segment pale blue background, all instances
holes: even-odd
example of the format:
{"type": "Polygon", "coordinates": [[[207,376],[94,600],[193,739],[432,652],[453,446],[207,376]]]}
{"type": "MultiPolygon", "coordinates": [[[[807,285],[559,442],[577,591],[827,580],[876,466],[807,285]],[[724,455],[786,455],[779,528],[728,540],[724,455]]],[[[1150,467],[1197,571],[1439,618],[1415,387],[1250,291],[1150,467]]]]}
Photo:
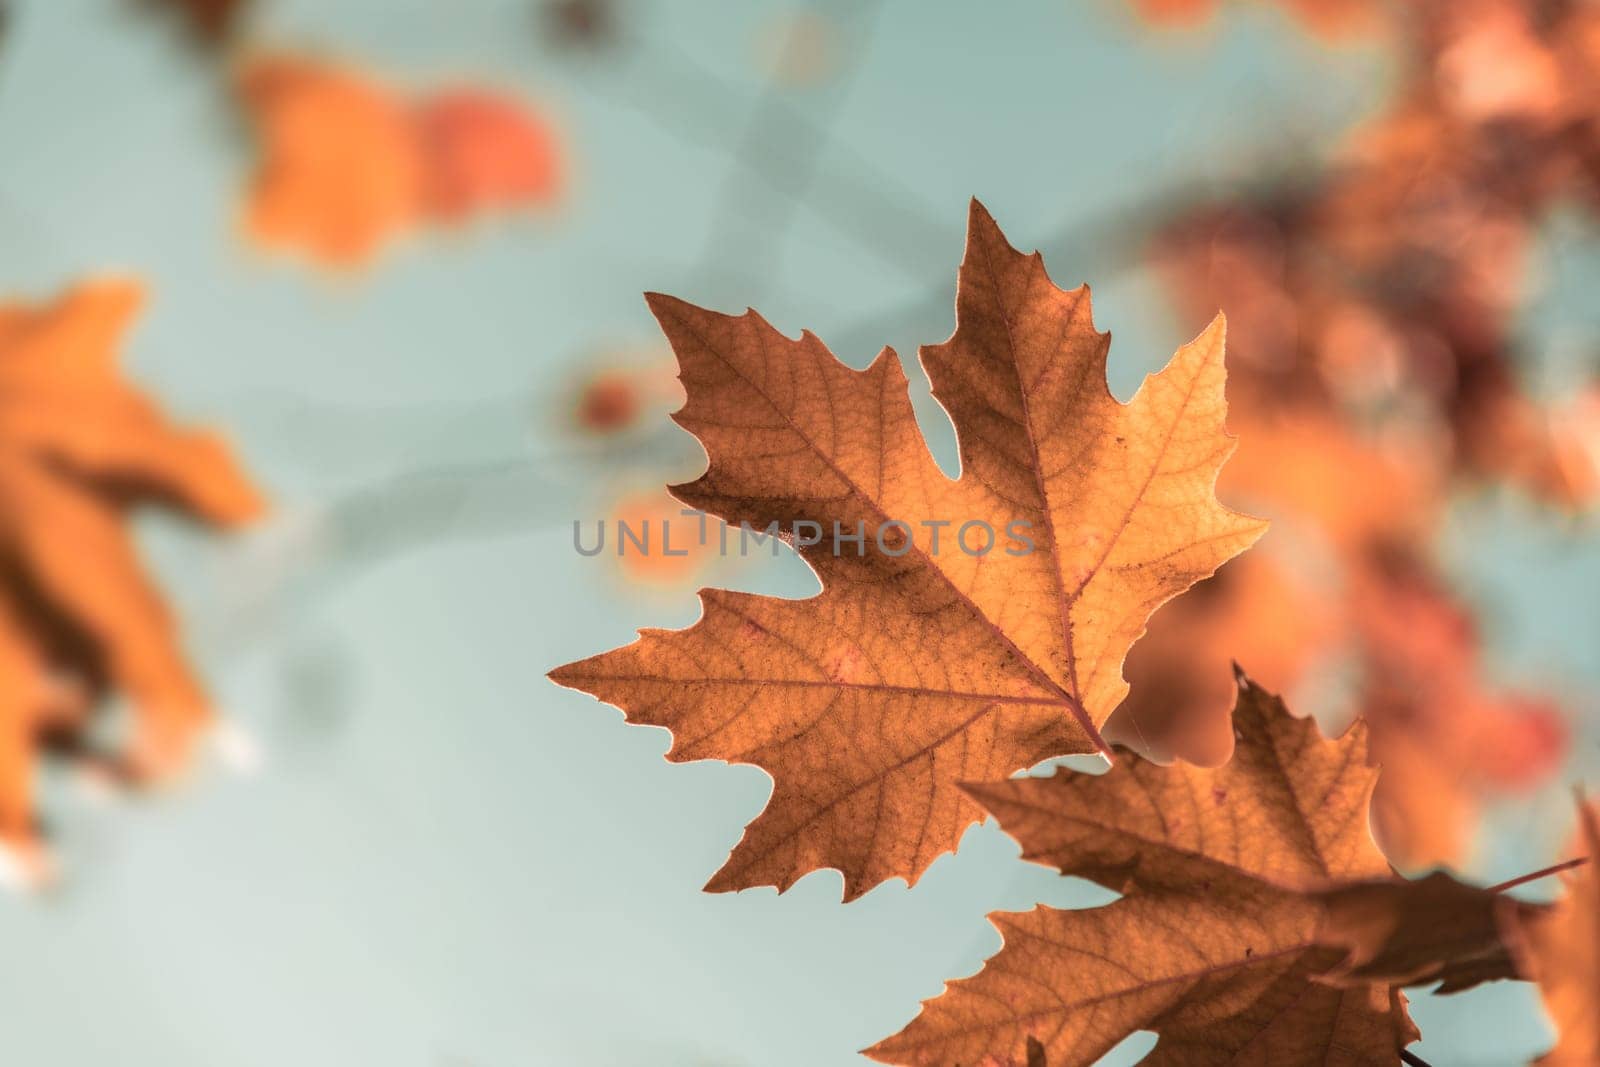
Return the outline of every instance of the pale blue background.
{"type": "MultiPolygon", "coordinates": [[[[555,56],[540,46],[521,0],[301,0],[261,5],[270,38],[333,48],[422,81],[467,71],[543,101],[567,132],[579,172],[575,200],[560,216],[410,243],[363,277],[335,281],[243,249],[232,227],[247,146],[214,73],[162,26],[111,0],[20,0],[0,61],[0,290],[42,298],[81,274],[127,269],[148,278],[152,298],[128,345],[129,368],[178,411],[228,425],[281,509],[259,538],[221,548],[151,522],[151,557],[186,614],[192,645],[225,708],[266,750],[257,776],[210,771],[180,795],[106,809],[56,780],[48,803],[69,868],[65,891],[41,901],[0,900],[0,1062],[91,1067],[520,1067],[524,1065],[829,1065],[899,1028],[945,979],[969,974],[998,946],[985,912],[1104,898],[1015,860],[1015,847],[993,830],[974,831],[911,892],[895,883],[843,907],[836,874],[811,875],[789,893],[700,894],[769,788],[755,769],[665,763],[666,736],[543,680],[550,666],[628,641],[638,625],[686,625],[697,613],[689,593],[642,598],[569,548],[569,520],[604,506],[600,487],[623,477],[594,459],[560,463],[554,397],[596,345],[652,339],[639,291],[660,288],[730,311],[754,302],[786,332],[812,327],[852,362],[946,337],[967,197],[978,193],[1023,247],[1043,246],[1058,282],[1095,281],[1099,324],[1115,331],[1113,383],[1123,395],[1184,338],[1097,217],[1122,218],[1159,188],[1250,173],[1295,145],[1318,146],[1384,94],[1387,62],[1376,49],[1321,50],[1253,4],[1195,39],[1149,35],[1111,2],[882,3],[851,77],[781,98],[827,132],[819,145],[760,108],[764,84],[753,46],[782,6],[739,1],[633,5],[635,46],[615,56],[555,56]],[[816,166],[807,205],[788,212],[728,154],[746,136],[782,182],[816,166]],[[436,468],[446,474],[354,499],[349,493],[436,468]]],[[[1559,520],[1508,494],[1464,502],[1446,547],[1457,578],[1485,610],[1498,676],[1565,690],[1584,711],[1600,626],[1594,595],[1600,556],[1589,522],[1559,520]]],[[[1437,1065],[1516,1063],[1547,1041],[1531,992],[1507,986],[1415,1005],[1437,1065]]],[[[1571,222],[1556,233],[1529,335],[1592,339],[1593,237],[1571,222]]],[[[1504,812],[1476,874],[1498,878],[1545,862],[1563,833],[1565,793],[1504,812]]],[[[695,473],[696,449],[663,427],[636,476],[648,482],[695,473]]],[[[722,576],[747,588],[802,595],[813,583],[793,559],[722,576]]],[[[1528,371],[1540,389],[1563,389],[1583,367],[1551,360],[1528,371]]],[[[948,464],[952,435],[923,397],[930,441],[948,464]]],[[[1593,737],[1583,737],[1572,775],[1594,770],[1593,737]]],[[[1139,1037],[1111,1059],[1129,1063],[1150,1041],[1139,1037]]]]}

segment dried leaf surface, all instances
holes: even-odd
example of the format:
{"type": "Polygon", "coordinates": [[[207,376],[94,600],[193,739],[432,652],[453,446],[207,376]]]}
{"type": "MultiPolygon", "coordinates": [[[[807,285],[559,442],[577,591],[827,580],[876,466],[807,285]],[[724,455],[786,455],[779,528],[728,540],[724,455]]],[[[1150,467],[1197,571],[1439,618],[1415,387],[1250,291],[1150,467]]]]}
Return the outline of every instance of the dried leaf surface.
{"type": "Polygon", "coordinates": [[[1368,830],[1367,811],[1377,772],[1367,766],[1365,733],[1359,724],[1337,741],[1323,739],[1312,721],[1294,717],[1270,694],[1243,679],[1233,719],[1238,741],[1231,761],[1213,770],[1180,764],[1164,768],[1129,754],[1103,776],[1068,772],[970,787],[972,793],[1022,845],[1024,857],[1126,894],[1106,907],[1066,911],[1049,908],[992,916],[1006,943],[977,976],[953,983],[904,1030],[866,1053],[892,1064],[1024,1064],[1035,1041],[1052,1067],[1091,1064],[1134,1031],[1153,1030],[1161,1036],[1146,1064],[1303,1063],[1394,1065],[1401,1047],[1417,1038],[1398,991],[1372,981],[1341,989],[1319,979],[1339,963],[1342,951],[1321,941],[1323,909],[1314,892],[1342,880],[1380,878],[1389,871],[1368,830]]]}
{"type": "Polygon", "coordinates": [[[674,418],[702,441],[711,459],[706,475],[673,491],[685,503],[759,531],[775,521],[823,580],[819,596],[799,601],[708,590],[701,622],[685,631],[644,631],[636,644],[558,669],[551,678],[624,708],[629,720],[673,731],[672,760],[718,759],[760,765],[775,779],[772,800],[709,886],[713,890],[789,885],[812,869],[841,869],[848,899],[893,876],[913,880],[981,814],[956,783],[999,778],[1053,756],[1106,750],[1097,730],[1126,692],[1120,664],[1154,609],[1254,542],[1265,525],[1220,506],[1212,487],[1233,443],[1224,431],[1223,328],[1219,320],[1122,405],[1106,388],[1107,336],[1094,330],[1087,288],[1064,292],[1050,283],[1039,257],[1013,250],[983,207],[975,203],[957,293],[957,329],[949,341],[922,350],[927,374],[958,429],[963,474],[952,481],[937,468],[918,432],[899,361],[887,349],[863,372],[844,367],[813,334],[786,338],[753,312],[730,318],[660,295],[649,300],[678,357],[688,402],[674,418]],[[814,546],[794,536],[797,521],[825,534],[814,546]],[[1031,552],[1006,534],[1025,529],[1031,552]],[[834,540],[865,530],[863,545],[834,540]]]}
{"type": "Polygon", "coordinates": [[[1319,895],[1325,910],[1322,939],[1328,944],[1348,947],[1351,954],[1332,977],[1355,982],[1378,980],[1400,985],[1436,985],[1436,993],[1460,992],[1483,982],[1523,977],[1499,929],[1511,913],[1528,922],[1543,914],[1546,908],[1461,882],[1443,872],[1436,872],[1414,882],[1389,878],[1338,886],[1319,895]]]}

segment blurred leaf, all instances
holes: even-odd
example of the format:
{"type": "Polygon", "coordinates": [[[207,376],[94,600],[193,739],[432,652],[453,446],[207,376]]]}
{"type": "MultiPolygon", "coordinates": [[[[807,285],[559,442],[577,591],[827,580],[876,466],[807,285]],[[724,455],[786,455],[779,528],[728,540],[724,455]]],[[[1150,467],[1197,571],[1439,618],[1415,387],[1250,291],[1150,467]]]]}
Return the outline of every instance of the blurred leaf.
{"type": "Polygon", "coordinates": [[[178,644],[176,628],[159,593],[142,572],[124,517],[130,505],[159,504],[218,527],[236,526],[260,515],[263,502],[218,435],[176,428],[117,372],[115,348],[141,300],[140,288],[132,282],[98,282],[79,286],[50,305],[0,304],[0,556],[0,657],[8,664],[0,694],[6,728],[0,746],[0,837],[38,867],[31,799],[35,753],[41,745],[82,752],[95,699],[110,689],[127,696],[137,713],[137,731],[115,769],[135,780],[171,775],[184,766],[212,711],[178,644]]]}
{"type": "Polygon", "coordinates": [[[305,56],[266,53],[245,61],[237,77],[239,95],[260,133],[261,157],[245,206],[246,229],[263,246],[293,249],[326,266],[355,267],[371,259],[382,246],[417,226],[463,221],[492,212],[552,203],[562,190],[562,168],[555,133],[545,120],[521,103],[470,85],[410,97],[351,67],[305,56]]]}
{"type": "Polygon", "coordinates": [[[1536,1062],[1542,1067],[1586,1067],[1600,1061],[1600,1015],[1595,1006],[1600,1000],[1600,879],[1594,858],[1600,857],[1600,831],[1594,806],[1586,801],[1580,805],[1579,848],[1591,861],[1567,879],[1567,895],[1548,912],[1529,914],[1512,910],[1505,915],[1506,931],[1523,969],[1538,982],[1545,1006],[1560,1035],[1556,1047],[1536,1062]]]}

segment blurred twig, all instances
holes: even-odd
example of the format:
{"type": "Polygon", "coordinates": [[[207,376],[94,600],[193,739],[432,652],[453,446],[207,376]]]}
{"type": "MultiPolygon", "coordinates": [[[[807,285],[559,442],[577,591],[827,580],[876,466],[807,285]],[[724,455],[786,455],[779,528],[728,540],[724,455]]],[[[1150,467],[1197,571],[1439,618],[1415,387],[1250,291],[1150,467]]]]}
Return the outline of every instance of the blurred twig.
{"type": "MultiPolygon", "coordinates": [[[[822,116],[804,114],[787,103],[786,90],[775,77],[769,79],[730,151],[731,167],[725,175],[717,198],[719,204],[748,203],[758,186],[769,182],[759,170],[761,161],[788,149],[791,163],[784,171],[785,186],[776,200],[766,202],[766,217],[756,220],[760,224],[762,256],[769,277],[797,208],[804,203],[832,137],[831,124],[862,66],[862,58],[869,49],[881,6],[880,0],[850,3],[833,0],[829,3],[815,2],[804,11],[849,26],[839,71],[824,100],[826,109],[822,116]]],[[[701,254],[702,271],[735,256],[732,248],[742,217],[731,212],[715,212],[701,254]]],[[[800,37],[792,34],[785,40],[780,65],[802,46],[800,37]]],[[[752,294],[744,299],[753,303],[761,293],[761,280],[747,276],[744,282],[752,294]]]]}
{"type": "Polygon", "coordinates": [[[423,545],[506,535],[576,518],[597,466],[614,473],[624,469],[617,457],[651,458],[682,451],[682,436],[665,423],[647,439],[632,438],[625,447],[604,445],[511,458],[404,470],[344,491],[323,502],[284,510],[251,533],[216,545],[209,588],[228,591],[234,599],[211,607],[217,621],[197,620],[215,655],[229,655],[258,644],[260,636],[287,614],[302,612],[310,600],[327,595],[365,569],[423,545]]]}
{"type": "MultiPolygon", "coordinates": [[[[732,162],[799,207],[806,207],[822,222],[878,260],[914,278],[925,277],[930,255],[948,247],[954,230],[939,223],[918,206],[918,197],[897,179],[836,142],[832,155],[846,159],[859,176],[822,169],[814,161],[795,154],[793,143],[772,140],[759,152],[732,153],[732,162]],[[825,210],[816,206],[819,199],[829,205],[825,210]]],[[[707,70],[684,51],[662,42],[650,47],[635,47],[628,72],[616,85],[601,80],[594,87],[640,112],[665,131],[700,147],[727,150],[727,130],[737,125],[736,88],[707,70]]],[[[827,132],[777,94],[763,106],[769,117],[802,144],[819,145],[827,141],[827,132]]],[[[738,201],[723,206],[738,208],[738,201]]]]}

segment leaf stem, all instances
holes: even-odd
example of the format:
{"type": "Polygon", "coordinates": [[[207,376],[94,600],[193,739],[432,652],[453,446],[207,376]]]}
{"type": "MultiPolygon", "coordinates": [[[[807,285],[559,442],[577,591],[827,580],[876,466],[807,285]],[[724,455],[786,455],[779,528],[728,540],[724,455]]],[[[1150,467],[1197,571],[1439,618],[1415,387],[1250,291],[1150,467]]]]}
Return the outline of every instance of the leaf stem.
{"type": "Polygon", "coordinates": [[[1400,1055],[1402,1062],[1413,1067],[1431,1067],[1431,1065],[1419,1056],[1413,1053],[1408,1050],[1402,1049],[1400,1055]]]}
{"type": "Polygon", "coordinates": [[[1490,893],[1501,893],[1533,881],[1572,869],[1588,862],[1590,857],[1579,857],[1488,887],[1486,891],[1490,893]]]}

